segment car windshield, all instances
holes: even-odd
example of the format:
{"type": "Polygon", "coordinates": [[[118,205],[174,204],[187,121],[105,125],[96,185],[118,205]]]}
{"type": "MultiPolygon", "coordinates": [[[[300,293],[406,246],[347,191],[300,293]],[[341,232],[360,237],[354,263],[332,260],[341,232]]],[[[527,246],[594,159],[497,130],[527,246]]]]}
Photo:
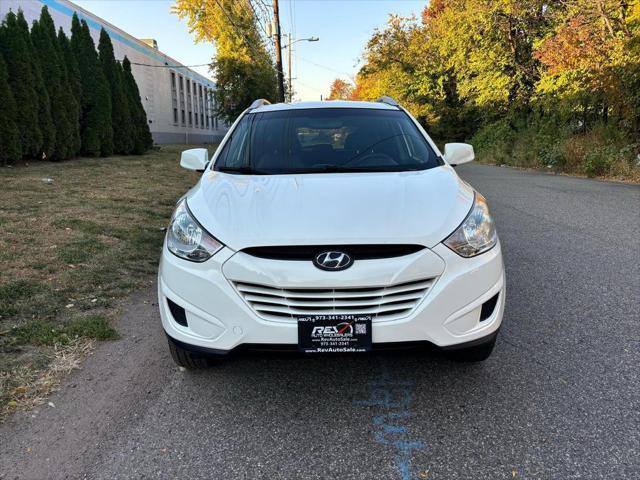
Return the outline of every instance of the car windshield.
{"type": "Polygon", "coordinates": [[[444,164],[406,113],[399,110],[365,109],[359,108],[318,108],[252,113],[245,115],[234,130],[217,159],[213,168],[218,171],[241,174],[272,174],[362,171],[371,172],[424,170],[444,164]]]}

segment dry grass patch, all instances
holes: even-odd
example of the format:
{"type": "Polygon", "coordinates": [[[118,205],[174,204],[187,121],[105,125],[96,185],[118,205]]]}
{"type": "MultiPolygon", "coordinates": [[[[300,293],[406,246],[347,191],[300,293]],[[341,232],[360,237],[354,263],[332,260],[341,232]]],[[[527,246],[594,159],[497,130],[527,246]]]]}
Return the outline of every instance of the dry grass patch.
{"type": "Polygon", "coordinates": [[[16,389],[26,388],[25,399],[44,394],[51,389],[38,387],[40,379],[48,378],[55,384],[59,376],[51,370],[63,371],[57,362],[62,352],[83,352],[86,339],[110,339],[117,335],[111,326],[123,299],[155,274],[166,225],[176,200],[197,181],[199,174],[180,169],[178,161],[179,152],[186,146],[164,146],[141,157],[114,157],[103,159],[82,159],[59,163],[36,163],[15,168],[0,168],[0,368],[0,411],[5,413],[29,402],[16,397],[16,389]]]}
{"type": "Polygon", "coordinates": [[[17,410],[28,410],[36,406],[43,404],[47,396],[57,390],[61,380],[71,371],[80,367],[82,359],[94,349],[94,340],[83,338],[77,338],[69,343],[52,347],[49,354],[50,360],[44,367],[38,368],[31,363],[25,363],[8,370],[0,370],[0,389],[3,393],[3,402],[0,406],[0,418],[4,418],[8,414],[17,410]]]}

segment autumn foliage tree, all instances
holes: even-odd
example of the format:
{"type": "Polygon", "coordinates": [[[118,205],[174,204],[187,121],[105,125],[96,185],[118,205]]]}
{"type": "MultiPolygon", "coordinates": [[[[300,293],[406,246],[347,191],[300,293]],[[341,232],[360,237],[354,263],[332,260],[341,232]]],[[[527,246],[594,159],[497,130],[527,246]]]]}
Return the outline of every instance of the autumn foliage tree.
{"type": "Polygon", "coordinates": [[[195,33],[197,40],[212,41],[216,46],[216,54],[210,66],[216,77],[216,88],[214,95],[217,115],[231,122],[257,98],[264,98],[273,102],[277,96],[276,69],[258,29],[258,20],[249,0],[177,0],[174,6],[174,12],[182,18],[187,18],[191,31],[195,33]]]}
{"type": "Polygon", "coordinates": [[[640,175],[635,164],[640,145],[640,0],[567,0],[560,2],[545,0],[431,0],[425,8],[420,19],[392,16],[386,27],[375,31],[365,48],[363,65],[357,76],[354,97],[370,100],[385,94],[396,97],[440,140],[471,140],[482,157],[502,163],[514,163],[528,166],[542,165],[594,175],[640,175]]]}
{"type": "Polygon", "coordinates": [[[332,84],[330,89],[330,93],[326,100],[352,100],[354,91],[353,85],[342,79],[336,78],[332,84]]]}

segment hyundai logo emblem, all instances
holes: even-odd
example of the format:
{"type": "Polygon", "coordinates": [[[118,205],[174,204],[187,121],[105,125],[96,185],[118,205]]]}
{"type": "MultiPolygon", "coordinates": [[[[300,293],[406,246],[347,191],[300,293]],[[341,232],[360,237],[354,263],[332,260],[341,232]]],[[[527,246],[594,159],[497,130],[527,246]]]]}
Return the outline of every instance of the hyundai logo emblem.
{"type": "Polygon", "coordinates": [[[337,251],[323,251],[316,255],[313,262],[316,267],[323,270],[332,271],[336,271],[343,270],[350,267],[354,261],[352,257],[345,252],[337,251]]]}

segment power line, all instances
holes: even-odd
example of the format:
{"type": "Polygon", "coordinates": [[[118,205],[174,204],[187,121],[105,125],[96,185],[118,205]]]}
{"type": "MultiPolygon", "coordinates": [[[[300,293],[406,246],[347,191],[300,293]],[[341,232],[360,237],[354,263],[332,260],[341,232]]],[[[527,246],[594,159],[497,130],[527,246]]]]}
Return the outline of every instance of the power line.
{"type": "MultiPolygon", "coordinates": [[[[272,44],[273,44],[273,40],[269,35],[267,31],[267,30],[262,22],[262,19],[256,10],[251,0],[247,0],[247,2],[251,8],[256,19],[256,21],[265,35],[265,38],[272,44]]],[[[269,19],[266,20],[269,21],[269,19]]]]}
{"type": "Polygon", "coordinates": [[[326,69],[326,70],[346,76],[351,80],[353,75],[333,68],[325,65],[320,64],[311,60],[301,57],[296,54],[294,54],[295,57],[300,59],[301,60],[314,65],[320,68],[326,69]]]}
{"type": "MultiPolygon", "coordinates": [[[[255,46],[247,36],[245,32],[240,28],[238,26],[229,15],[219,0],[215,0],[218,6],[233,27],[237,34],[242,37],[245,41],[245,45],[249,48],[255,48],[255,46]]],[[[254,53],[260,53],[260,52],[254,49],[254,53]]]]}
{"type": "MultiPolygon", "coordinates": [[[[219,0],[215,0],[217,4],[236,32],[240,37],[244,38],[246,46],[254,49],[257,47],[250,40],[245,33],[237,25],[229,15],[222,5],[219,0]]],[[[267,63],[273,68],[275,72],[284,75],[284,72],[275,67],[271,62],[267,63]]],[[[258,50],[254,50],[254,54],[255,53],[261,54],[258,50]]]]}
{"type": "MultiPolygon", "coordinates": [[[[294,0],[290,0],[291,2],[292,7],[293,11],[293,15],[294,23],[293,22],[294,37],[297,38],[297,30],[295,20],[297,12],[296,9],[296,5],[294,0]]],[[[297,57],[294,57],[295,63],[295,71],[297,72],[301,71],[299,69],[299,62],[297,57]]],[[[293,50],[292,53],[293,55],[293,50]]]]}
{"type": "Polygon", "coordinates": [[[210,63],[203,64],[189,65],[157,65],[149,64],[134,62],[129,62],[133,65],[149,67],[156,68],[189,68],[200,67],[209,66],[212,64],[210,63]]]}
{"type": "MultiPolygon", "coordinates": [[[[215,0],[217,4],[236,32],[240,36],[244,39],[246,45],[250,48],[255,48],[255,45],[251,43],[246,35],[237,25],[232,19],[222,5],[219,0],[215,0]]],[[[210,67],[211,63],[198,64],[192,65],[156,65],[137,62],[131,62],[132,65],[154,68],[173,68],[177,69],[181,68],[210,67]]],[[[322,91],[297,79],[296,82],[310,89],[323,93],[322,91]]],[[[278,70],[273,64],[269,63],[269,64],[277,74],[278,70]]],[[[301,59],[315,64],[315,62],[299,57],[301,59]]],[[[330,69],[330,67],[326,67],[316,63],[317,66],[330,69]]],[[[253,53],[260,53],[256,49],[253,53]]],[[[284,76],[284,72],[281,72],[284,76]]],[[[343,74],[345,73],[339,72],[337,72],[343,74]]]]}
{"type": "Polygon", "coordinates": [[[268,4],[263,0],[258,0],[259,2],[263,7],[263,8],[267,10],[272,9],[272,6],[268,4]]]}

